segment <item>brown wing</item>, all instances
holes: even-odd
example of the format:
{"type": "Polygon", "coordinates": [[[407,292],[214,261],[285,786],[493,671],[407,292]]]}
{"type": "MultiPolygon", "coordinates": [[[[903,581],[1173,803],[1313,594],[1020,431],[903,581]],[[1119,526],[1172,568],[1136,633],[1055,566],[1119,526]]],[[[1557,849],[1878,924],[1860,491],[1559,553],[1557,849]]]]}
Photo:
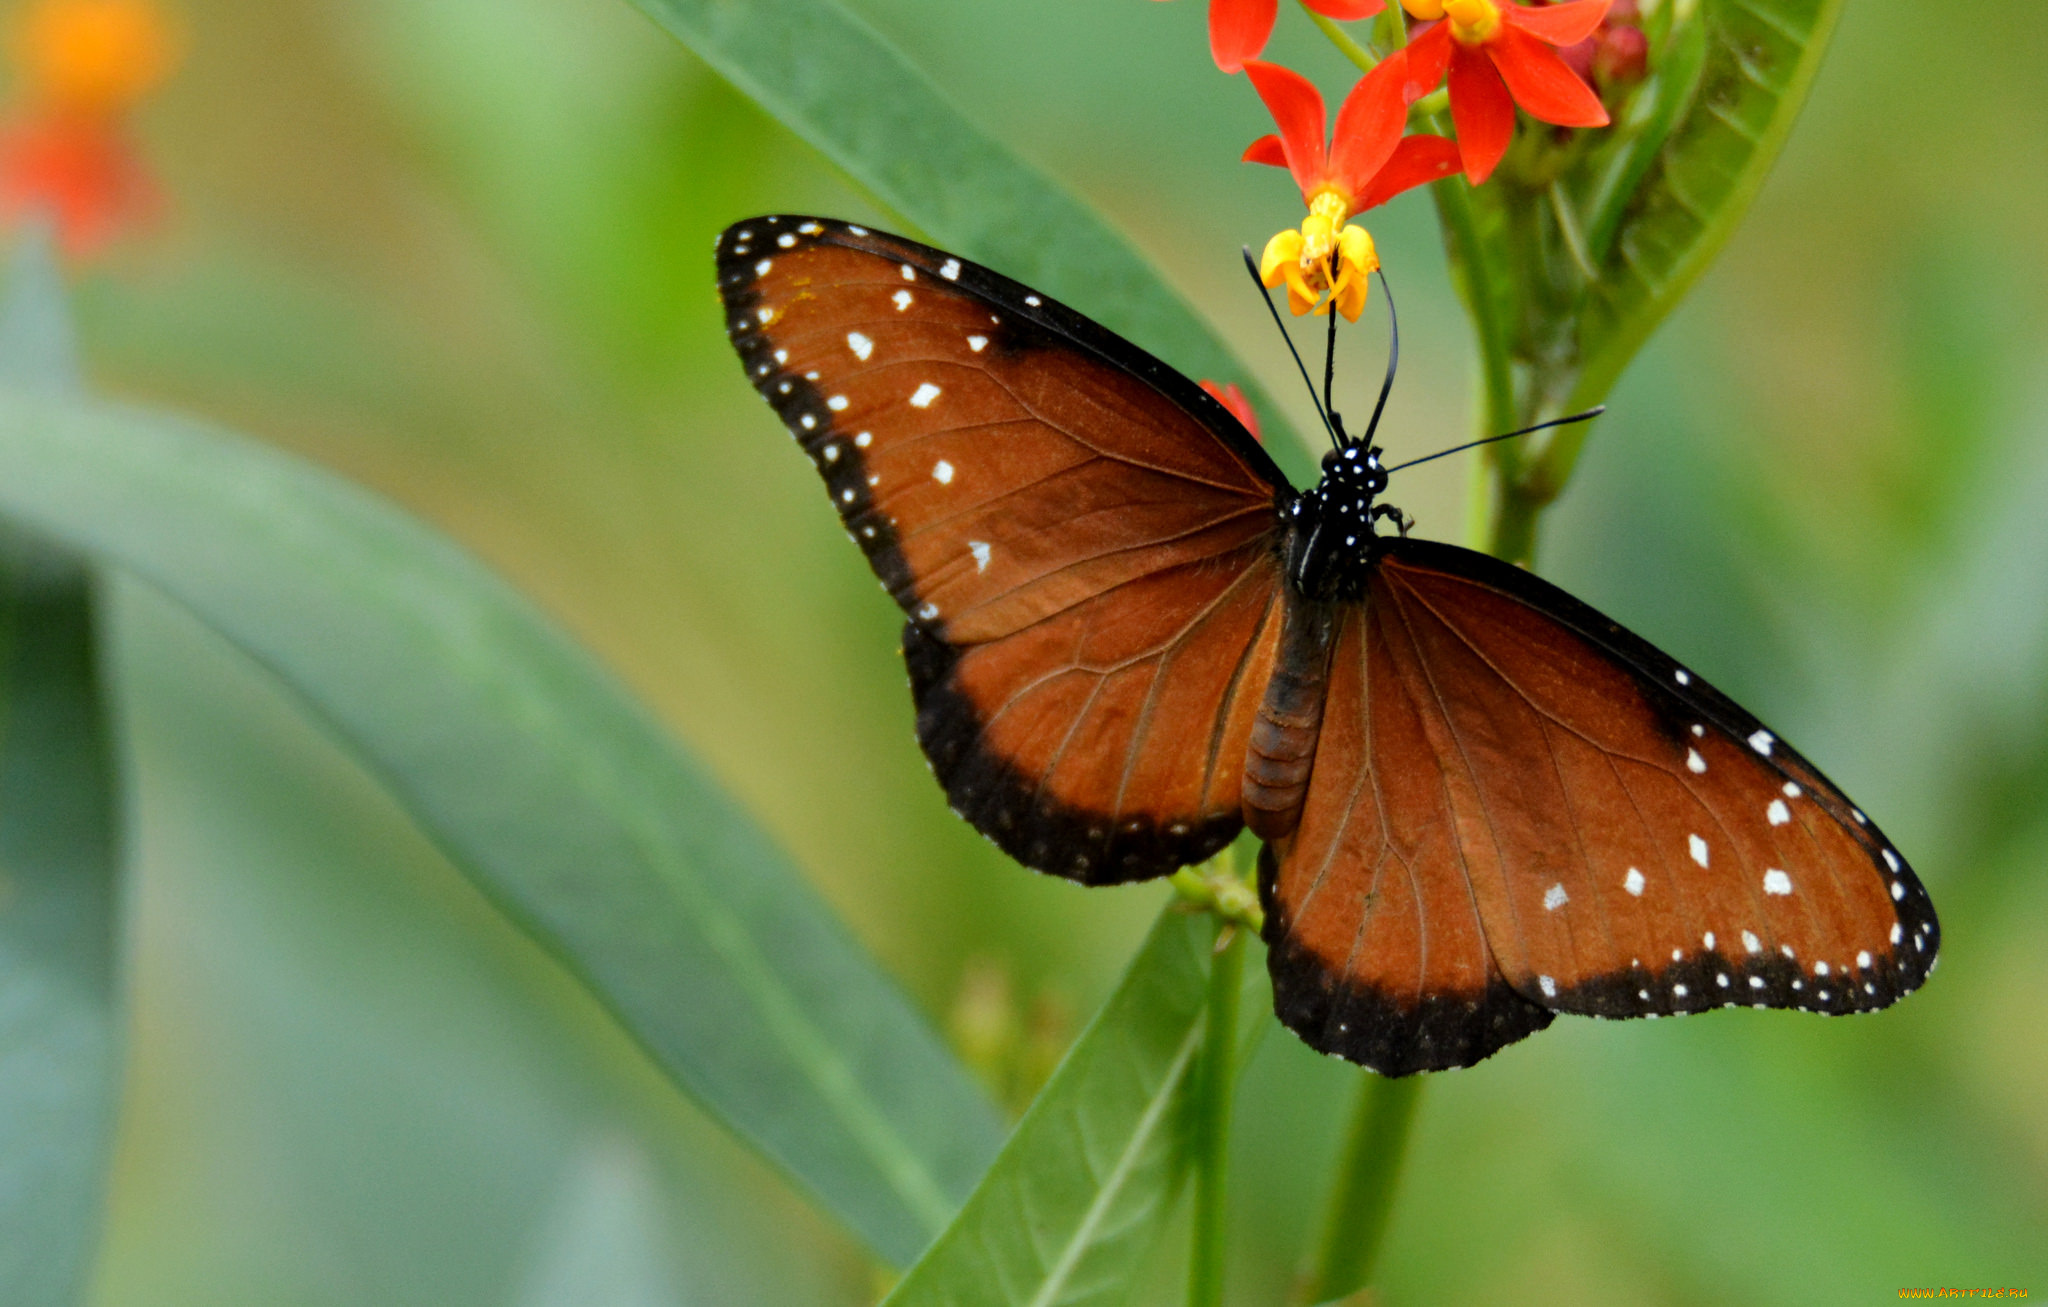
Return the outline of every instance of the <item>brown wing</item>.
{"type": "Polygon", "coordinates": [[[1921,984],[1933,964],[1940,933],[1930,900],[1894,848],[1811,764],[1698,677],[1597,613],[1530,575],[1465,549],[1407,540],[1390,542],[1355,617],[1350,668],[1340,645],[1327,720],[1355,723],[1338,742],[1327,724],[1300,832],[1268,862],[1276,992],[1299,1009],[1309,1042],[1392,1072],[1468,1064],[1566,1012],[1618,1017],[1683,1013],[1739,1004],[1844,1013],[1882,1008],[1921,984]],[[1372,1015],[1364,1042],[1328,1024],[1346,1011],[1372,1015]],[[1346,809],[1347,791],[1377,800],[1366,820],[1346,809]]]}
{"type": "Polygon", "coordinates": [[[719,271],[731,337],[749,376],[816,464],[850,534],[908,617],[904,637],[923,746],[957,811],[1028,866],[1095,883],[1155,876],[1210,855],[1238,833],[1239,770],[1277,632],[1276,499],[1286,480],[1234,418],[1190,381],[1075,313],[990,271],[909,241],[828,220],[781,216],[738,223],[720,238],[719,271]]]}

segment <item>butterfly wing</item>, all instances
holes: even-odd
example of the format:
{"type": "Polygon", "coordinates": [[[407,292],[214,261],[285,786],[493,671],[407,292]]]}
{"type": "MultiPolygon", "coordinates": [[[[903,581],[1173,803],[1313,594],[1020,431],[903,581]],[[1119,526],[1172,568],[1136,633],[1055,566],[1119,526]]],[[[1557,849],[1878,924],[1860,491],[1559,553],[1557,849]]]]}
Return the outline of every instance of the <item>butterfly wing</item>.
{"type": "Polygon", "coordinates": [[[1263,882],[1281,1014],[1313,1044],[1394,1073],[1468,1064],[1548,1023],[1552,1011],[1619,1017],[1683,1013],[1739,1004],[1844,1013],[1882,1008],[1921,984],[1936,957],[1940,930],[1926,891],[1882,834],[1815,767],[1696,675],[1590,608],[1528,573],[1454,545],[1390,540],[1339,645],[1325,730],[1300,831],[1267,860],[1263,882]]]}
{"type": "Polygon", "coordinates": [[[1238,795],[1244,751],[1278,634],[1277,502],[1286,478],[1236,420],[1195,384],[1087,319],[991,271],[907,240],[824,219],[781,216],[735,224],[718,242],[719,279],[731,337],[747,373],[817,466],[847,529],[907,618],[904,637],[922,744],[955,809],[1020,862],[1094,884],[1155,876],[1211,855],[1239,831],[1238,795]]]}

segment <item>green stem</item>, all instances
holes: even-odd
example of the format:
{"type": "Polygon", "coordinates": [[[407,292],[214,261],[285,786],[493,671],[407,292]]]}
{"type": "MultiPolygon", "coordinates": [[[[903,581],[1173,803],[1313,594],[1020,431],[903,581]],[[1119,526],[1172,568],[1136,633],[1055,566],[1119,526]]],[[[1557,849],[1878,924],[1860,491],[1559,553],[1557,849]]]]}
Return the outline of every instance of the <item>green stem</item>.
{"type": "Polygon", "coordinates": [[[1368,72],[1379,63],[1379,58],[1343,30],[1334,20],[1311,9],[1304,3],[1303,10],[1339,51],[1363,72],[1368,72]]]}
{"type": "Polygon", "coordinates": [[[1391,1079],[1372,1074],[1362,1074],[1315,1270],[1307,1285],[1307,1303],[1325,1303],[1349,1295],[1368,1283],[1374,1271],[1392,1210],[1393,1199],[1422,1086],[1421,1076],[1391,1079]]]}
{"type": "Polygon", "coordinates": [[[1244,929],[1222,922],[1210,973],[1203,1045],[1195,1071],[1191,1117],[1195,1191],[1188,1299],[1189,1307],[1219,1307],[1223,1301],[1227,1236],[1226,1177],[1233,1090],[1237,1066],[1234,1048],[1246,945],[1244,929]]]}

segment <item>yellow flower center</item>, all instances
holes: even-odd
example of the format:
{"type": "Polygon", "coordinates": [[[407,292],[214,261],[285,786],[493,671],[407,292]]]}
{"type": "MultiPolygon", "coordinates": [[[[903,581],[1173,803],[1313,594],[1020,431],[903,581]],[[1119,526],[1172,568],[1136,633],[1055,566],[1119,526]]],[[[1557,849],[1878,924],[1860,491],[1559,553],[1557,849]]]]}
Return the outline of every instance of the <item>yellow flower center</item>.
{"type": "Polygon", "coordinates": [[[101,115],[124,112],[160,82],[174,60],[175,39],[165,16],[146,0],[39,0],[15,21],[12,44],[15,61],[39,98],[55,109],[76,114],[101,115]]]}
{"type": "Polygon", "coordinates": [[[1366,303],[1370,274],[1380,266],[1372,238],[1362,227],[1343,224],[1350,211],[1350,200],[1331,187],[1310,198],[1311,211],[1300,227],[1277,233],[1266,245],[1260,264],[1261,279],[1267,287],[1287,286],[1290,312],[1327,314],[1333,306],[1348,319],[1355,321],[1366,303]]]}
{"type": "Polygon", "coordinates": [[[1466,45],[1483,44],[1494,36],[1501,23],[1500,11],[1493,0],[1402,0],[1403,6],[1409,14],[1422,21],[1434,21],[1448,17],[1453,38],[1466,45]]]}

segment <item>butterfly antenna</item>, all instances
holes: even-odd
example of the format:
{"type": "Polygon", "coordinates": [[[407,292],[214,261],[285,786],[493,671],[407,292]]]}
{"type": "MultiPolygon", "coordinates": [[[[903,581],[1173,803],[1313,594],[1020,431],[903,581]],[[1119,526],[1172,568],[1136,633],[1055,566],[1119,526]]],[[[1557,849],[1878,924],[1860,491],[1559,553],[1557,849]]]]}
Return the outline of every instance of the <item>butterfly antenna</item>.
{"type": "Polygon", "coordinates": [[[1326,303],[1324,309],[1328,319],[1323,386],[1323,405],[1329,415],[1334,434],[1340,447],[1349,442],[1339,412],[1335,409],[1332,396],[1334,377],[1334,351],[1337,329],[1337,314],[1333,304],[1326,303]]]}
{"type": "Polygon", "coordinates": [[[1385,469],[1389,474],[1413,466],[1477,447],[1523,436],[1546,429],[1590,420],[1605,413],[1605,405],[1600,405],[1579,413],[1551,420],[1505,434],[1466,443],[1385,469]]]}
{"type": "Polygon", "coordinates": [[[1327,410],[1317,396],[1314,384],[1298,351],[1295,346],[1259,273],[1257,264],[1248,246],[1242,248],[1244,263],[1294,361],[1308,391],[1320,419],[1333,442],[1341,446],[1342,442],[1327,410]]]}
{"type": "Polygon", "coordinates": [[[1364,443],[1370,446],[1389,397],[1398,367],[1400,349],[1397,313],[1390,289],[1382,271],[1376,270],[1389,310],[1390,324],[1390,346],[1388,366],[1379,396],[1363,439],[1364,443]]]}

